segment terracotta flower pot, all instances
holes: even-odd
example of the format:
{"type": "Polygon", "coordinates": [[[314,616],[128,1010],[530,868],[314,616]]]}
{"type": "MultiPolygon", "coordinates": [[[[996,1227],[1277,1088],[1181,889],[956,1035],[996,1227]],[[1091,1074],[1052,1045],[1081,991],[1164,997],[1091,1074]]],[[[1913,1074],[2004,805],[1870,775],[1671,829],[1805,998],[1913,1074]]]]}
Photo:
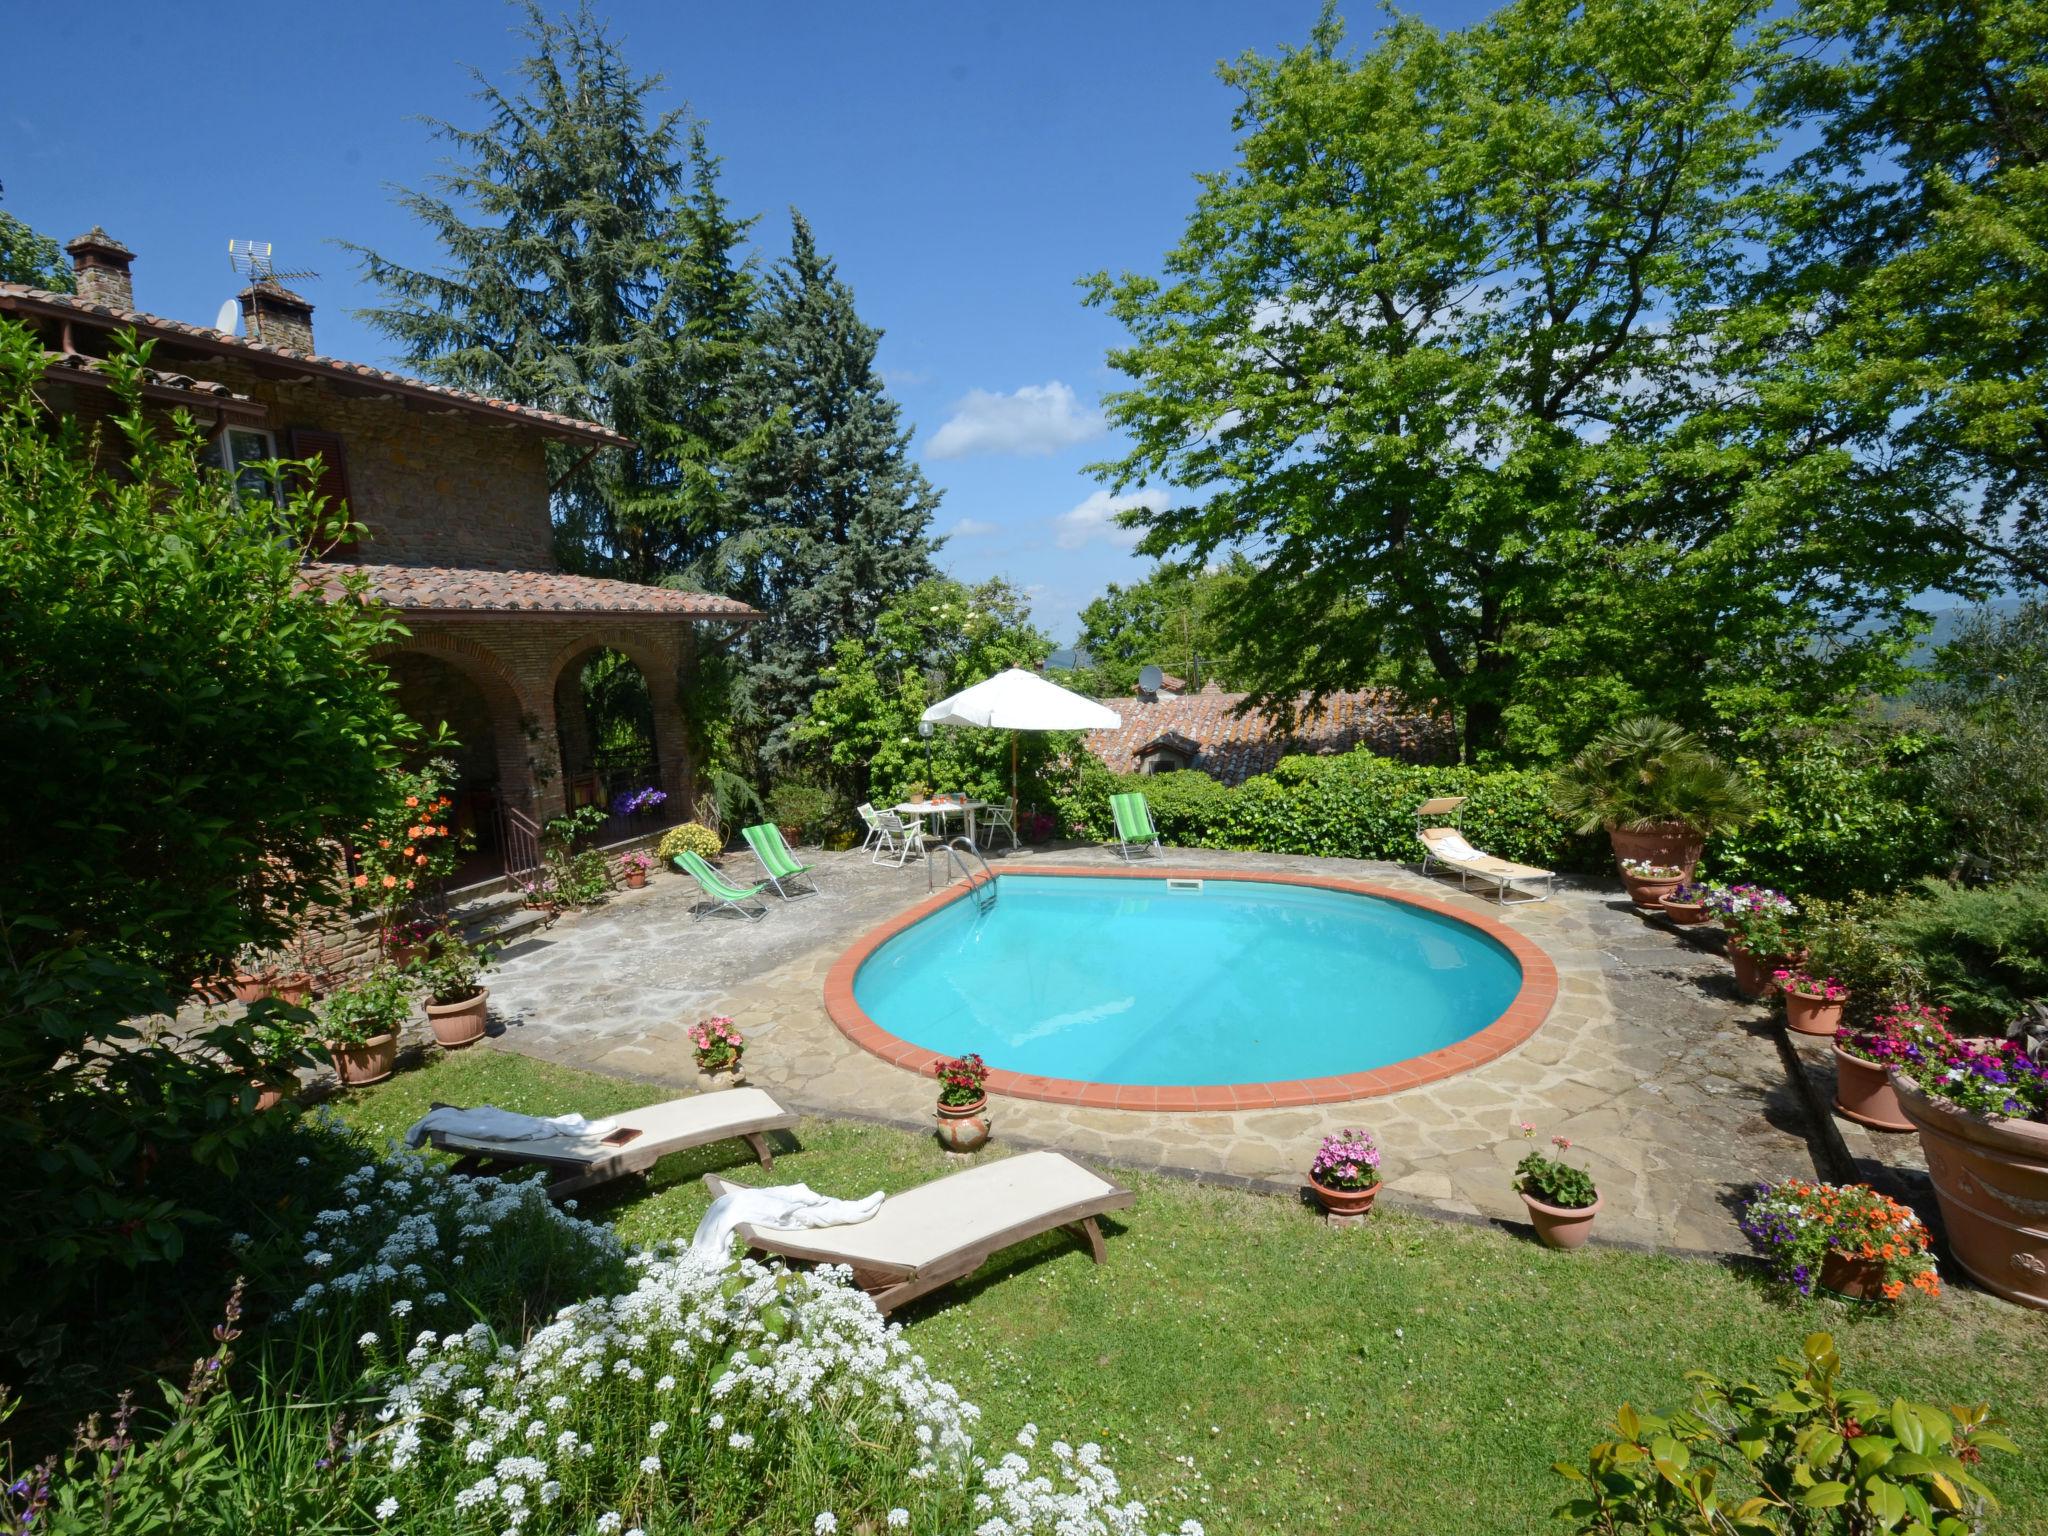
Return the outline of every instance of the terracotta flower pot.
{"type": "Polygon", "coordinates": [[[1317,1199],[1327,1214],[1333,1216],[1363,1216],[1369,1214],[1381,1186],[1377,1182],[1367,1188],[1354,1190],[1333,1188],[1322,1183],[1311,1174],[1309,1181],[1317,1199]]]}
{"type": "Polygon", "coordinates": [[[1635,831],[1609,827],[1608,834],[1616,861],[1633,860],[1683,868],[1689,880],[1703,852],[1704,841],[1684,823],[1673,822],[1635,831]]]}
{"type": "Polygon", "coordinates": [[[270,996],[290,1006],[303,1006],[311,995],[313,983],[311,976],[303,972],[275,979],[270,988],[270,996]]]}
{"type": "Polygon", "coordinates": [[[963,1105],[948,1105],[941,1102],[937,1107],[938,1137],[947,1150],[962,1153],[972,1152],[987,1144],[993,1131],[986,1114],[987,1099],[985,1094],[971,1103],[963,1105]]]}
{"type": "Polygon", "coordinates": [[[715,1091],[741,1085],[744,1080],[742,1073],[743,1051],[721,1065],[713,1066],[699,1060],[695,1063],[702,1091],[715,1091]]]}
{"type": "Polygon", "coordinates": [[[644,887],[648,881],[645,871],[635,869],[626,871],[624,875],[625,884],[630,889],[639,889],[644,887]]]}
{"type": "Polygon", "coordinates": [[[1832,1037],[1840,1030],[1846,999],[1828,1000],[1820,996],[1799,991],[1780,988],[1785,1004],[1787,1028],[1795,1032],[1811,1036],[1832,1037]]]}
{"type": "Polygon", "coordinates": [[[248,1005],[272,996],[271,978],[245,973],[238,973],[231,978],[229,983],[235,1001],[248,1005]]]}
{"type": "Polygon", "coordinates": [[[1708,914],[1704,902],[1677,903],[1667,896],[1658,903],[1665,916],[1674,923],[1683,926],[1701,925],[1707,921],[1708,914]]]}
{"type": "Polygon", "coordinates": [[[1545,1245],[1563,1249],[1574,1249],[1585,1244],[1590,1235],[1594,1218],[1601,1207],[1602,1202],[1598,1195],[1591,1206],[1571,1208],[1550,1205],[1518,1189],[1537,1234],[1545,1245]]]}
{"type": "Polygon", "coordinates": [[[1887,1067],[1850,1055],[1838,1045],[1832,1049],[1836,1069],[1835,1108],[1839,1113],[1868,1127],[1895,1132],[1906,1132],[1914,1128],[1900,1107],[1887,1067]]]}
{"type": "Polygon", "coordinates": [[[445,1049],[458,1049],[473,1043],[485,1035],[488,1019],[488,988],[483,988],[472,997],[448,1004],[424,1003],[424,1008],[438,1044],[445,1049]]]}
{"type": "Polygon", "coordinates": [[[345,1086],[356,1086],[379,1082],[391,1076],[395,1070],[398,1042],[397,1034],[391,1033],[374,1037],[360,1046],[329,1045],[329,1051],[341,1082],[345,1086]]]}
{"type": "Polygon", "coordinates": [[[1930,1096],[1908,1078],[1894,1073],[1892,1081],[1900,1108],[1919,1134],[1953,1257],[1970,1275],[1992,1292],[2022,1305],[2048,1310],[2048,1124],[1974,1114],[1930,1096]]]}
{"type": "Polygon", "coordinates": [[[1755,956],[1738,941],[1730,939],[1726,952],[1731,964],[1738,989],[1746,998],[1759,999],[1767,996],[1777,988],[1773,972],[1782,964],[1777,958],[1761,959],[1755,956]]]}
{"type": "Polygon", "coordinates": [[[252,1109],[253,1113],[261,1114],[277,1106],[289,1095],[295,1095],[298,1088],[297,1078],[289,1077],[278,1080],[255,1077],[249,1080],[258,1093],[252,1109]]]}
{"type": "Polygon", "coordinates": [[[1817,1278],[1821,1287],[1852,1299],[1868,1301],[1884,1301],[1883,1288],[1887,1280],[1883,1260],[1856,1258],[1831,1249],[1823,1258],[1817,1278]]]}
{"type": "Polygon", "coordinates": [[[408,966],[424,953],[424,946],[401,942],[386,944],[385,951],[387,958],[393,966],[402,969],[408,966]]]}
{"type": "Polygon", "coordinates": [[[1621,877],[1631,900],[1636,906],[1654,911],[1661,909],[1664,898],[1673,892],[1683,883],[1681,879],[1644,878],[1624,873],[1621,877]]]}

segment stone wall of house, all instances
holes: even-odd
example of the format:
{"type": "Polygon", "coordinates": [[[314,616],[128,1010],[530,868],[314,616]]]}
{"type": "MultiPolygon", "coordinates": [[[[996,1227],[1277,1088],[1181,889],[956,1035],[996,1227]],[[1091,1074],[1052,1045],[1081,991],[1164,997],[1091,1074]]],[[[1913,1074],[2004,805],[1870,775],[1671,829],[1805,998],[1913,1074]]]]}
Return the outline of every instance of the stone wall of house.
{"type": "Polygon", "coordinates": [[[368,531],[353,549],[337,551],[333,558],[393,564],[470,566],[509,570],[554,570],[545,442],[534,430],[493,423],[470,413],[419,409],[390,398],[351,398],[322,383],[286,381],[262,377],[233,359],[218,358],[176,364],[188,373],[219,382],[267,407],[279,454],[287,453],[290,427],[332,431],[343,439],[352,514],[368,531]]]}

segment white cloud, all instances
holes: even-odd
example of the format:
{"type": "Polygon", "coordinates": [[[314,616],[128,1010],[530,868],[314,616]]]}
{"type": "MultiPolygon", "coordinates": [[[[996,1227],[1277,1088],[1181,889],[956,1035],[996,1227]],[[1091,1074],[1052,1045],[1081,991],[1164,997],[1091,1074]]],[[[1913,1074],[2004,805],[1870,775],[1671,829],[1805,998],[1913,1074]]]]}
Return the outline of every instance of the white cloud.
{"type": "Polygon", "coordinates": [[[1155,512],[1166,510],[1171,498],[1161,489],[1147,489],[1124,495],[1115,495],[1103,490],[1095,491],[1081,503],[1054,519],[1056,544],[1063,549],[1078,549],[1098,538],[1125,548],[1134,547],[1142,536],[1142,530],[1122,527],[1117,520],[1118,513],[1138,507],[1155,512]]]}
{"type": "Polygon", "coordinates": [[[1055,380],[1042,385],[1026,385],[1009,394],[972,390],[956,404],[953,415],[935,432],[926,451],[934,459],[958,458],[980,453],[1044,455],[1096,438],[1107,428],[1099,409],[1083,403],[1065,383],[1055,380]]]}
{"type": "Polygon", "coordinates": [[[944,532],[946,537],[963,539],[989,536],[1000,532],[1000,524],[968,517],[963,517],[944,532]]]}

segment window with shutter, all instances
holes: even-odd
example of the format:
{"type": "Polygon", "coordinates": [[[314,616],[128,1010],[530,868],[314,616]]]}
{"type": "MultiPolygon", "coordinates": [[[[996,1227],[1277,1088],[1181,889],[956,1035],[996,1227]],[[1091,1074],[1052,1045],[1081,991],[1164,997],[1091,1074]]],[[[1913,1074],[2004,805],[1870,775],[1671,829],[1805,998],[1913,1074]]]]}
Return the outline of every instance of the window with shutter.
{"type": "MultiPolygon", "coordinates": [[[[318,457],[321,466],[318,481],[311,489],[328,499],[328,517],[339,515],[350,499],[344,444],[340,434],[325,430],[296,427],[289,429],[288,457],[304,460],[318,457]]],[[[337,547],[346,549],[354,543],[354,534],[352,529],[337,547]]],[[[345,513],[353,522],[355,514],[351,503],[345,513]]]]}

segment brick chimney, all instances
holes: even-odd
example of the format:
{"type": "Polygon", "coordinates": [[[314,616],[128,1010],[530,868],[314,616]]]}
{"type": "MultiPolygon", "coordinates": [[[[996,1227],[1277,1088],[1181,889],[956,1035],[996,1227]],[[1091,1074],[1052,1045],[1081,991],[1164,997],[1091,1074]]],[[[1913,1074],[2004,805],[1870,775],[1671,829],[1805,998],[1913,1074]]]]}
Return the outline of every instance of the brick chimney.
{"type": "Polygon", "coordinates": [[[309,356],[316,355],[311,318],[314,308],[310,302],[273,281],[258,281],[238,295],[245,336],[249,339],[309,356]]]}
{"type": "Polygon", "coordinates": [[[106,234],[102,227],[97,226],[75,239],[64,248],[73,259],[76,297],[82,301],[122,311],[132,311],[134,307],[132,280],[129,269],[135,253],[106,234]]]}

